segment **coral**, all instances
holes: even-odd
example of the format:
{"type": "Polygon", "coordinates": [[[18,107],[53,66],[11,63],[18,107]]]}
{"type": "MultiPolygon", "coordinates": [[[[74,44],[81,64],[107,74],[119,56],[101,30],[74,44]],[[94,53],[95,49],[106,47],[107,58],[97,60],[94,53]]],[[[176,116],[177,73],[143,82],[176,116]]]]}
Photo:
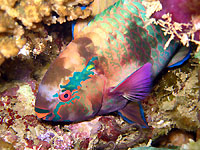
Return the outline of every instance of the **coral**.
{"type": "Polygon", "coordinates": [[[101,118],[100,117],[99,122],[105,125],[103,129],[102,128],[101,132],[98,133],[98,138],[102,139],[103,140],[108,142],[109,141],[116,141],[121,132],[120,131],[120,127],[116,124],[115,120],[112,119],[114,118],[101,118]],[[106,127],[107,126],[109,127],[106,127]]]}
{"type": "Polygon", "coordinates": [[[177,0],[170,0],[164,1],[166,0],[160,0],[160,1],[162,5],[162,11],[158,12],[154,14],[154,17],[159,18],[161,18],[163,14],[167,14],[168,13],[172,14],[172,20],[177,22],[184,23],[190,22],[190,21],[192,18],[192,16],[199,15],[200,15],[200,13],[199,8],[200,4],[198,0],[177,0]],[[179,5],[177,5],[177,2],[179,2],[179,5]]]}
{"type": "Polygon", "coordinates": [[[37,87],[36,82],[32,80],[23,84],[24,83],[17,83],[11,86],[6,86],[8,89],[1,93],[1,98],[0,105],[1,109],[0,113],[1,115],[0,120],[1,120],[0,124],[0,128],[1,138],[7,142],[11,143],[16,149],[20,149],[31,148],[31,149],[40,147],[47,148],[51,148],[51,141],[56,145],[53,145],[59,148],[65,146],[62,143],[64,139],[66,144],[68,140],[70,144],[64,147],[69,148],[71,143],[73,143],[70,137],[70,135],[66,134],[62,131],[54,130],[51,125],[40,124],[39,120],[36,117],[34,111],[34,104],[35,96],[37,89],[34,89],[37,87]]]}
{"type": "Polygon", "coordinates": [[[26,41],[26,39],[21,36],[24,34],[24,30],[22,26],[17,23],[14,19],[7,14],[0,10],[0,34],[1,32],[0,41],[0,64],[2,64],[5,59],[5,58],[9,58],[18,54],[20,48],[22,48],[26,41]]]}
{"type": "Polygon", "coordinates": [[[147,6],[148,16],[149,17],[156,19],[156,21],[152,21],[156,24],[159,24],[163,29],[164,33],[167,34],[171,35],[171,36],[165,47],[167,47],[171,40],[175,38],[180,40],[183,44],[189,46],[189,41],[193,42],[197,44],[200,44],[200,30],[199,26],[200,20],[200,13],[199,8],[200,4],[198,0],[162,0],[158,1],[148,1],[144,4],[147,6]],[[176,4],[178,3],[179,5],[176,4]]]}
{"type": "Polygon", "coordinates": [[[48,49],[48,43],[52,43],[52,36],[48,35],[45,25],[49,26],[53,24],[60,23],[60,24],[80,18],[85,19],[91,14],[91,10],[87,8],[83,10],[77,5],[88,5],[93,0],[74,0],[70,1],[68,0],[54,1],[36,0],[38,1],[32,0],[14,0],[12,1],[8,0],[0,1],[0,34],[1,32],[0,41],[0,66],[4,61],[5,59],[10,57],[17,56],[18,53],[29,57],[31,52],[34,55],[38,55],[48,49]]]}
{"type": "Polygon", "coordinates": [[[93,0],[76,0],[68,1],[70,0],[53,1],[37,0],[39,1],[29,0],[31,1],[22,0],[16,1],[12,1],[12,3],[6,0],[7,1],[1,1],[0,3],[2,11],[3,10],[12,18],[14,18],[21,21],[25,27],[26,26],[29,29],[37,27],[37,23],[41,23],[43,21],[47,24],[49,25],[57,22],[61,23],[66,22],[65,16],[67,19],[69,21],[79,18],[83,18],[82,19],[86,18],[90,15],[91,11],[88,9],[83,10],[82,11],[80,7],[76,7],[78,4],[83,5],[88,5],[93,0]],[[52,15],[52,11],[53,12],[57,13],[58,17],[56,15],[52,15]]]}
{"type": "Polygon", "coordinates": [[[179,146],[180,146],[189,142],[190,139],[194,139],[194,136],[191,134],[181,130],[177,130],[173,132],[170,132],[169,135],[168,140],[169,138],[169,143],[167,143],[168,145],[179,146]]]}

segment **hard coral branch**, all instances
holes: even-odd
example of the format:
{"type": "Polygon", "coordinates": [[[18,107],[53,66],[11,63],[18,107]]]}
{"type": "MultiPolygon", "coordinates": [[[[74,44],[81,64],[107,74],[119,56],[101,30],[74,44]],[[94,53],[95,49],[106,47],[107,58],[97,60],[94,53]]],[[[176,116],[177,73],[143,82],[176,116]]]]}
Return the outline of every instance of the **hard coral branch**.
{"type": "Polygon", "coordinates": [[[1,32],[0,39],[0,66],[4,61],[5,59],[17,56],[19,52],[23,55],[30,55],[30,52],[34,52],[37,55],[46,50],[47,44],[48,38],[47,40],[48,35],[46,33],[45,26],[47,25],[49,26],[53,24],[62,24],[67,21],[71,21],[80,18],[84,19],[91,15],[91,10],[89,9],[82,10],[79,5],[87,5],[94,0],[76,0],[68,1],[70,0],[55,1],[37,0],[39,1],[32,0],[26,1],[28,0],[17,0],[9,1],[11,0],[0,1],[0,34],[1,32]],[[34,40],[38,38],[40,40],[35,45],[34,40]],[[33,47],[29,46],[34,43],[33,47]]]}

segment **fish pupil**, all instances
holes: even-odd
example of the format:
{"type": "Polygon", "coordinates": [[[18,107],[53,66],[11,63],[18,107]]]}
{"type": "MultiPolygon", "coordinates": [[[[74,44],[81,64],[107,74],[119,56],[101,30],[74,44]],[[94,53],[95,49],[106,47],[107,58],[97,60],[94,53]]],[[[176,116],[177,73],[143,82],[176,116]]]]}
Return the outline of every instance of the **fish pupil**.
{"type": "Polygon", "coordinates": [[[68,98],[69,95],[66,93],[65,95],[64,93],[64,98],[68,98]]]}

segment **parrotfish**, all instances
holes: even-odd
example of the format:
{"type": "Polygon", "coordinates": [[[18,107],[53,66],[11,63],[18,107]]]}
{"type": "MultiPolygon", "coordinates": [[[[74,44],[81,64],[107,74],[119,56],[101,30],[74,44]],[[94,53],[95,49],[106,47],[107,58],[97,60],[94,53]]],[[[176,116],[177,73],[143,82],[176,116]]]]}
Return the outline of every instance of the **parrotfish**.
{"type": "Polygon", "coordinates": [[[152,87],[152,82],[169,62],[179,46],[175,41],[171,41],[170,45],[164,50],[164,44],[168,41],[169,37],[164,35],[160,26],[149,23],[149,20],[146,16],[146,9],[141,0],[120,0],[95,17],[68,45],[53,62],[44,76],[39,86],[35,106],[35,110],[37,117],[47,121],[66,122],[77,122],[84,121],[99,115],[102,115],[117,111],[127,121],[131,123],[135,122],[147,127],[141,103],[150,92],[152,87]]]}

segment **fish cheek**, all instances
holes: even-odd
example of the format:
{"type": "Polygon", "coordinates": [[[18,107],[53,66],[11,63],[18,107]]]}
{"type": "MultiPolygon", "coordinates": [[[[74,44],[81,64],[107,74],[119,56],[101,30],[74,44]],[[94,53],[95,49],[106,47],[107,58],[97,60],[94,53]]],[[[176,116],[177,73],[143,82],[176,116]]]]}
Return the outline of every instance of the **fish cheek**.
{"type": "Polygon", "coordinates": [[[40,92],[38,92],[37,95],[35,103],[35,107],[38,108],[48,110],[50,110],[50,106],[52,106],[55,102],[55,100],[50,99],[52,100],[47,100],[47,98],[43,96],[42,96],[40,92]]]}
{"type": "Polygon", "coordinates": [[[46,108],[45,99],[43,96],[42,97],[40,93],[37,93],[37,95],[35,103],[35,107],[39,108],[43,109],[41,108],[46,108]]]}
{"type": "Polygon", "coordinates": [[[55,111],[54,113],[56,117],[57,114],[60,118],[60,121],[72,121],[74,120],[69,120],[69,117],[70,111],[73,109],[69,107],[71,106],[67,104],[64,105],[61,105],[56,113],[55,111]]]}
{"type": "Polygon", "coordinates": [[[61,103],[57,105],[60,105],[58,109],[56,110],[58,111],[54,111],[55,115],[60,116],[60,121],[68,121],[73,122],[82,121],[88,118],[88,113],[89,111],[82,102],[84,98],[85,99],[84,97],[80,97],[77,93],[76,96],[73,98],[72,98],[70,102],[64,102],[66,103],[61,102],[61,103]]]}
{"type": "Polygon", "coordinates": [[[102,102],[103,94],[104,83],[103,79],[99,76],[98,75],[94,75],[93,77],[89,79],[85,82],[82,85],[82,89],[84,94],[80,94],[81,96],[81,101],[80,101],[85,107],[88,111],[88,115],[93,116],[100,110],[102,102]]]}
{"type": "Polygon", "coordinates": [[[86,112],[83,105],[80,104],[82,103],[71,103],[69,104],[63,105],[59,110],[58,114],[61,118],[62,121],[68,121],[73,122],[82,121],[86,119],[87,117],[86,112]]]}
{"type": "Polygon", "coordinates": [[[103,89],[104,83],[103,83],[101,78],[99,77],[94,77],[82,82],[81,86],[78,90],[78,91],[74,96],[71,101],[72,102],[67,103],[59,108],[58,115],[62,117],[60,118],[64,121],[75,121],[73,122],[82,121],[88,119],[95,116],[98,112],[100,110],[102,101],[103,93],[103,89]]]}

